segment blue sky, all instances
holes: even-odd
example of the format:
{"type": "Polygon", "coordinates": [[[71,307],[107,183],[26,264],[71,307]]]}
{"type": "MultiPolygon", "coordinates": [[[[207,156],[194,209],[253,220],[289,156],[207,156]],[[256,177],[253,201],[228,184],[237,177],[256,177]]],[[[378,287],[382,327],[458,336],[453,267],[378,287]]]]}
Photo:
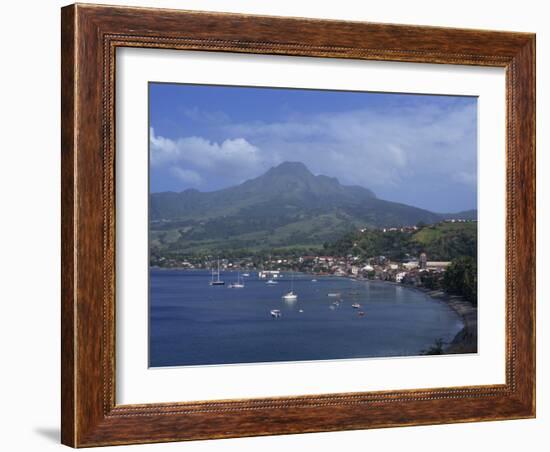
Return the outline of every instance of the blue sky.
{"type": "Polygon", "coordinates": [[[477,98],[469,97],[377,93],[149,83],[150,132],[150,187],[152,192],[177,191],[193,188],[203,191],[211,191],[238,184],[262,174],[270,168],[286,161],[302,161],[313,173],[337,177],[342,184],[364,186],[374,191],[379,198],[400,202],[440,212],[451,212],[476,208],[477,176],[477,98]]]}

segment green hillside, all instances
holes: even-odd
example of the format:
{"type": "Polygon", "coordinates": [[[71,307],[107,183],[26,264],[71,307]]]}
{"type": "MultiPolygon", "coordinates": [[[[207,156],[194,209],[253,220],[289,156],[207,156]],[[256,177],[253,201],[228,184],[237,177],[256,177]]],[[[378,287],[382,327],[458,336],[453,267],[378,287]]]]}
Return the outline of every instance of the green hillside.
{"type": "Polygon", "coordinates": [[[393,260],[402,260],[409,256],[416,257],[424,251],[427,255],[429,260],[436,260],[449,261],[462,256],[477,258],[477,222],[458,222],[454,223],[443,222],[432,225],[426,225],[417,230],[393,231],[375,230],[355,231],[334,242],[325,244],[324,250],[327,254],[338,255],[351,254],[364,257],[384,256],[393,260]]]}
{"type": "Polygon", "coordinates": [[[285,162],[254,179],[249,180],[237,186],[213,192],[200,192],[196,190],[187,190],[180,193],[168,192],[150,194],[150,242],[153,253],[165,253],[191,254],[243,250],[254,251],[277,248],[299,247],[306,248],[320,248],[326,242],[332,242],[359,228],[373,228],[408,225],[413,225],[422,222],[430,224],[441,221],[446,214],[439,214],[403,204],[378,199],[372,191],[362,187],[341,185],[337,179],[322,175],[315,176],[302,163],[285,162]]]}

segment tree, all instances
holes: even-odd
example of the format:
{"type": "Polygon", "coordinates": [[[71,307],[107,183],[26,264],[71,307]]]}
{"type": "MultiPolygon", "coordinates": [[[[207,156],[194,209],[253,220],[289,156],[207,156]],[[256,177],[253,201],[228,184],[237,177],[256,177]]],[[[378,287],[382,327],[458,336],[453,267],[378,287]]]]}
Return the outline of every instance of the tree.
{"type": "Polygon", "coordinates": [[[422,285],[426,288],[431,290],[435,290],[440,289],[441,285],[441,279],[442,279],[440,274],[425,273],[420,276],[422,285]]]}
{"type": "Polygon", "coordinates": [[[447,269],[443,281],[443,286],[447,292],[454,294],[460,295],[477,306],[477,264],[476,260],[468,256],[463,256],[452,261],[451,265],[447,269]]]}

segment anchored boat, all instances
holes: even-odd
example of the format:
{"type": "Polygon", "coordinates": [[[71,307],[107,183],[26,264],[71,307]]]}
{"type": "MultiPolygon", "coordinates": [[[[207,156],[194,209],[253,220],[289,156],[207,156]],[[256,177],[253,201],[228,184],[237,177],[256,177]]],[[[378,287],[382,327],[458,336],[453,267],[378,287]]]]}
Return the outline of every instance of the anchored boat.
{"type": "Polygon", "coordinates": [[[294,293],[293,288],[294,276],[292,276],[291,281],[291,290],[282,297],[284,301],[296,301],[298,297],[296,293],[294,293]]]}
{"type": "Polygon", "coordinates": [[[281,311],[277,309],[274,309],[270,311],[271,316],[274,318],[280,318],[281,316],[281,311]]]}
{"type": "Polygon", "coordinates": [[[240,277],[240,272],[238,273],[237,282],[234,282],[230,283],[229,288],[243,288],[245,287],[244,282],[240,277]]]}
{"type": "Polygon", "coordinates": [[[296,301],[298,297],[293,291],[291,291],[282,296],[283,300],[288,301],[296,301]]]}
{"type": "Polygon", "coordinates": [[[214,279],[214,270],[212,270],[212,278],[209,284],[212,286],[221,285],[225,285],[225,282],[222,280],[220,278],[219,259],[218,258],[217,265],[217,277],[218,278],[214,279]]]}

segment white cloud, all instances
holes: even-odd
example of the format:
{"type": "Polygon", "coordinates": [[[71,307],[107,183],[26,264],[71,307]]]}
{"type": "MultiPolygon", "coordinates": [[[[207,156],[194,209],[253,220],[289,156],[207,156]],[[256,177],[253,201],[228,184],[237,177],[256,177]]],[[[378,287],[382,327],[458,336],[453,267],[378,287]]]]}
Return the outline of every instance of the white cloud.
{"type": "Polygon", "coordinates": [[[172,167],[171,172],[181,181],[194,186],[198,186],[203,182],[202,178],[196,171],[184,169],[179,167],[172,167]]]}
{"type": "Polygon", "coordinates": [[[193,136],[180,138],[176,140],[156,135],[152,127],[150,133],[150,157],[152,166],[167,166],[184,164],[187,174],[178,173],[179,177],[191,177],[189,166],[194,168],[193,172],[198,175],[198,171],[203,170],[214,173],[229,173],[233,171],[236,177],[248,177],[256,175],[258,168],[261,164],[261,154],[259,149],[243,138],[235,138],[227,139],[220,143],[214,142],[201,137],[193,136]]]}
{"type": "Polygon", "coordinates": [[[477,177],[476,173],[463,171],[460,171],[453,174],[453,180],[460,183],[467,185],[474,186],[477,182],[477,177]]]}
{"type": "Polygon", "coordinates": [[[274,164],[287,160],[300,160],[316,173],[336,176],[344,183],[362,185],[375,188],[391,185],[395,186],[414,175],[429,175],[449,179],[458,172],[475,175],[476,118],[474,105],[446,108],[430,105],[421,105],[377,111],[369,109],[308,115],[296,115],[284,121],[270,122],[229,123],[221,127],[228,136],[240,135],[254,142],[274,164]]]}
{"type": "Polygon", "coordinates": [[[400,146],[392,144],[388,144],[387,147],[388,152],[390,153],[396,165],[400,167],[405,167],[407,163],[407,157],[404,151],[400,146]]]}

